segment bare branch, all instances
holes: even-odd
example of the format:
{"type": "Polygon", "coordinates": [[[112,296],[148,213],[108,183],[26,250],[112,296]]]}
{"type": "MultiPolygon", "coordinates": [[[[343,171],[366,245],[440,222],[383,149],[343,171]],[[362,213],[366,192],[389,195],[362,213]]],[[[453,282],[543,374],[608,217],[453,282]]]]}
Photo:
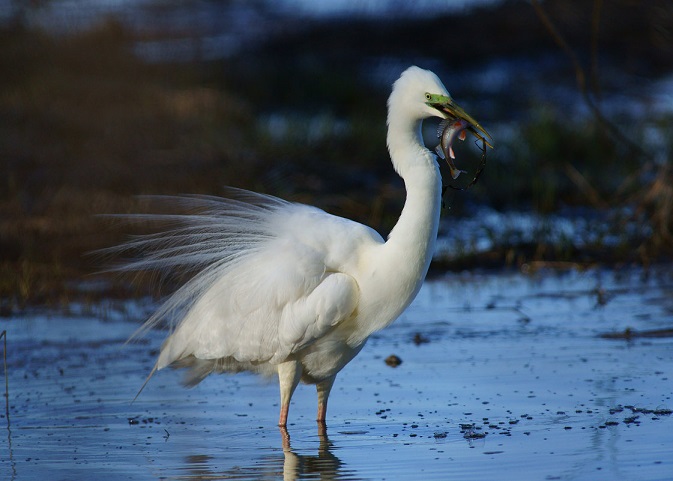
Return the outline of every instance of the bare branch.
{"type": "MultiPolygon", "coordinates": [[[[555,42],[568,57],[572,64],[575,72],[576,82],[583,99],[591,111],[598,122],[599,126],[609,133],[613,139],[621,142],[634,152],[635,152],[646,158],[650,158],[650,156],[642,147],[632,140],[627,137],[617,126],[606,118],[594,101],[588,90],[585,71],[581,64],[578,57],[565,39],[558,30],[537,0],[531,0],[531,3],[540,20],[547,30],[555,42]]],[[[594,16],[592,22],[592,45],[597,51],[597,35],[602,1],[596,0],[594,7],[594,16]]],[[[597,53],[593,52],[594,62],[597,62],[597,53]]],[[[598,67],[594,67],[594,73],[598,67]]]]}

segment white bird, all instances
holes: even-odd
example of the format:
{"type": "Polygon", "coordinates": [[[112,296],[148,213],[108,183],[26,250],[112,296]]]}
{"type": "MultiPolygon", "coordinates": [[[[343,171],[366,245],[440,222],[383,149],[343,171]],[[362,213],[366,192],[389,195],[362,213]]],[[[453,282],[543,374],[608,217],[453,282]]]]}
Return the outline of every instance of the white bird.
{"type": "Polygon", "coordinates": [[[428,271],[435,244],[440,215],[442,184],[436,156],[422,144],[421,120],[431,117],[463,119],[466,130],[481,138],[479,132],[489,135],[478,123],[457,106],[435,73],[412,66],[395,82],[388,101],[387,144],[394,169],[404,179],[407,195],[402,214],[386,240],[368,226],[329,214],[317,208],[247,191],[231,190],[232,198],[194,196],[176,198],[189,213],[181,215],[149,215],[140,217],[171,222],[178,227],[132,241],[121,249],[130,249],[145,256],[126,265],[123,270],[192,270],[196,275],[172,295],[142,327],[137,335],[164,321],[171,323],[171,333],[162,345],[156,365],[148,377],[167,366],[188,368],[186,385],[195,385],[212,373],[249,371],[269,375],[277,374],[280,386],[280,426],[286,426],[291,398],[299,382],[316,385],[318,400],[317,421],[325,423],[329,393],[340,370],[360,352],[371,334],[391,324],[415,298],[428,271]]]}

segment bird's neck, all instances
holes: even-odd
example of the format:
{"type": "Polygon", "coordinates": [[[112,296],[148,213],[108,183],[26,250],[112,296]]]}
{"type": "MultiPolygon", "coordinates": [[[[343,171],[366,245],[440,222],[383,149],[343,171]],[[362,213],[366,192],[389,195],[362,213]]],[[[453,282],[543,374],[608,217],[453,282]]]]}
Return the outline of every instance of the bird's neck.
{"type": "Polygon", "coordinates": [[[405,182],[407,197],[400,217],[378,254],[378,259],[373,261],[372,282],[366,287],[368,291],[367,298],[371,312],[365,313],[368,322],[352,333],[350,341],[355,345],[359,345],[372,333],[387,326],[398,317],[413,300],[420,289],[427,273],[434,250],[439,221],[441,202],[441,179],[435,157],[423,146],[420,130],[420,121],[405,124],[393,110],[389,116],[388,135],[388,146],[393,166],[405,182]]]}
{"type": "Polygon", "coordinates": [[[422,144],[421,121],[397,124],[392,120],[396,116],[391,116],[388,134],[388,146],[393,164],[405,183],[407,196],[403,210],[397,223],[389,235],[386,247],[394,258],[399,258],[396,268],[396,277],[406,284],[403,289],[408,291],[411,301],[418,291],[427,273],[434,250],[439,222],[441,206],[441,178],[435,156],[422,144]]]}

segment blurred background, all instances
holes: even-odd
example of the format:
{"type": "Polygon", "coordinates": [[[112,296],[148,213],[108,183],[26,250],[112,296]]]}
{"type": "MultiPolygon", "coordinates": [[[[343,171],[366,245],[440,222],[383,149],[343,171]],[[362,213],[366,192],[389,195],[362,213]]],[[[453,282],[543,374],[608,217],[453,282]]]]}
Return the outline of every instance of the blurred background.
{"type": "MultiPolygon", "coordinates": [[[[32,303],[67,304],[76,296],[101,294],[90,275],[102,266],[86,252],[123,242],[129,231],[97,214],[137,212],[141,194],[221,193],[224,185],[242,187],[316,205],[374,227],[385,236],[396,221],[404,201],[404,186],[391,168],[385,144],[386,101],[393,81],[412,63],[436,72],[456,99],[494,136],[496,148],[488,154],[486,169],[475,186],[465,192],[449,190],[433,270],[515,267],[645,264],[670,261],[673,253],[673,2],[616,0],[443,0],[401,1],[217,0],[0,0],[0,312],[5,315],[32,303]]],[[[105,295],[127,295],[126,286],[105,283],[105,295]]],[[[438,143],[431,124],[425,129],[429,149],[438,143]]],[[[467,154],[461,162],[474,166],[479,158],[467,154]]]]}

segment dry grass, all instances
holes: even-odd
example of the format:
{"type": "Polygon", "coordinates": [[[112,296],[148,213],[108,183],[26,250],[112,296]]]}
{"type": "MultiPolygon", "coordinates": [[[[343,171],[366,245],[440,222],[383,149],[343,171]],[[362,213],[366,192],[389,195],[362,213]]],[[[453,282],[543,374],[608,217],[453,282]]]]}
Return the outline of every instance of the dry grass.
{"type": "MultiPolygon", "coordinates": [[[[96,214],[133,212],[137,207],[136,194],[219,193],[224,184],[250,188],[320,205],[333,212],[368,223],[385,233],[394,222],[403,198],[403,188],[386,161],[383,126],[385,97],[366,89],[354,79],[355,66],[335,73],[326,59],[323,66],[294,57],[292,68],[310,64],[309,91],[297,80],[298,74],[289,67],[271,82],[267,78],[288,60],[272,48],[255,56],[256,66],[243,61],[237,78],[226,78],[228,71],[221,65],[167,64],[155,65],[140,61],[132,52],[134,39],[118,24],[110,22],[83,33],[53,37],[39,31],[16,28],[0,30],[0,190],[0,314],[31,303],[67,304],[79,292],[73,282],[101,267],[84,253],[121,242],[125,235],[96,214]],[[283,111],[303,99],[308,117],[317,113],[328,121],[345,120],[351,127],[342,137],[327,135],[306,147],[304,118],[299,114],[295,132],[280,141],[269,138],[252,113],[283,97],[276,110],[283,111]],[[327,115],[315,110],[315,102],[331,95],[337,96],[327,115]],[[254,106],[248,98],[266,104],[254,106]]],[[[574,129],[563,118],[551,116],[547,121],[522,124],[517,146],[500,144],[470,198],[500,206],[529,202],[542,211],[554,211],[561,202],[615,205],[627,201],[640,206],[637,214],[653,235],[640,244],[640,260],[671,256],[672,236],[673,182],[670,165],[643,187],[636,182],[615,201],[610,195],[628,170],[635,171],[641,160],[619,158],[618,152],[605,144],[595,129],[584,126],[574,129]],[[581,169],[568,161],[581,158],[581,169]],[[606,175],[605,165],[615,165],[606,175]]],[[[524,246],[525,261],[558,258],[558,250],[524,246]]],[[[523,253],[519,246],[496,259],[500,266],[523,253]]],[[[296,39],[300,49],[307,49],[304,37],[296,39]]]]}
{"type": "Polygon", "coordinates": [[[650,234],[639,247],[638,251],[643,261],[648,263],[661,258],[669,259],[673,253],[673,164],[669,163],[660,166],[653,181],[638,194],[638,208],[636,214],[644,226],[649,226],[650,234]]]}
{"type": "Polygon", "coordinates": [[[172,66],[151,66],[138,61],[129,51],[130,41],[118,25],[110,23],[87,33],[57,38],[33,31],[14,30],[1,32],[0,70],[6,73],[0,80],[0,160],[0,297],[5,305],[48,300],[57,302],[65,280],[92,269],[82,254],[115,241],[94,216],[101,213],[128,212],[133,208],[133,195],[142,193],[213,192],[225,183],[245,183],[246,169],[230,167],[240,165],[244,130],[250,119],[246,105],[221,91],[204,87],[189,69],[172,66]]]}

